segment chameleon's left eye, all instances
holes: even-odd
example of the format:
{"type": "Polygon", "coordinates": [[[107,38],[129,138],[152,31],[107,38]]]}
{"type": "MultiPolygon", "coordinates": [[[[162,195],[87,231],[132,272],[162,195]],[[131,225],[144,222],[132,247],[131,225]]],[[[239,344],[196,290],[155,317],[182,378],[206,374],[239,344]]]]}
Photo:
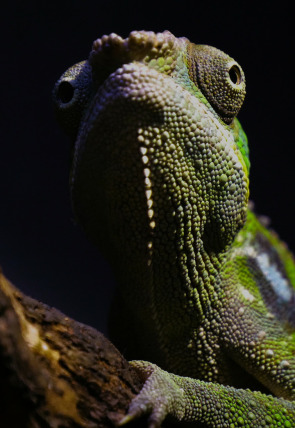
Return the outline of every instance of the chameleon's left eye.
{"type": "Polygon", "coordinates": [[[245,77],[242,69],[236,61],[218,49],[204,45],[199,45],[189,44],[187,52],[187,56],[190,78],[201,91],[214,109],[225,123],[230,124],[241,108],[246,93],[245,86],[245,77]]]}
{"type": "Polygon", "coordinates": [[[234,64],[229,70],[229,76],[233,84],[238,85],[242,82],[242,76],[240,67],[236,64],[234,64]]]}

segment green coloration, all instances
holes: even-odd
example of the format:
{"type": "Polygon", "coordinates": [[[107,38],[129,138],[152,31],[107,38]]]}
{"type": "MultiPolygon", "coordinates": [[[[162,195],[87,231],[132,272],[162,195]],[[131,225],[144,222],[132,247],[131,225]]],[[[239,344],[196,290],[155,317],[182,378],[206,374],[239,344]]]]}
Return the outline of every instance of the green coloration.
{"type": "Polygon", "coordinates": [[[235,141],[242,155],[247,168],[249,174],[250,165],[249,152],[248,144],[248,140],[246,135],[242,128],[242,127],[237,118],[233,122],[232,126],[233,128],[235,141]]]}
{"type": "Polygon", "coordinates": [[[75,139],[71,177],[72,200],[76,216],[87,234],[111,262],[118,281],[117,297],[113,305],[111,330],[114,340],[129,357],[138,359],[131,363],[146,381],[140,394],[132,401],[128,414],[122,424],[144,414],[149,414],[149,428],[159,427],[168,414],[180,421],[194,421],[208,427],[295,427],[295,290],[295,267],[292,255],[275,234],[267,229],[248,207],[249,185],[249,163],[247,139],[236,117],[245,96],[245,81],[243,71],[235,61],[215,48],[191,44],[186,38],[175,38],[170,32],[158,33],[140,31],[131,33],[126,40],[112,33],[95,41],[88,61],[73,67],[57,82],[54,92],[57,114],[62,124],[75,139]]]}

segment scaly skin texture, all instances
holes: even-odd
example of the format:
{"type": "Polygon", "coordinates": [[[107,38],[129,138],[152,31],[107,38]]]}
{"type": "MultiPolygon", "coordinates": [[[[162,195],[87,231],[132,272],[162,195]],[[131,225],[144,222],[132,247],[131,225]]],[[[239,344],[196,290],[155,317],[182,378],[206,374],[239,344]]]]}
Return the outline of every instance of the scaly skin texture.
{"type": "Polygon", "coordinates": [[[249,187],[249,165],[247,139],[236,117],[245,97],[245,79],[242,69],[234,60],[215,48],[193,44],[184,38],[175,38],[170,32],[158,33],[140,31],[131,33],[126,40],[112,33],[95,41],[89,59],[70,68],[58,81],[54,90],[56,110],[61,125],[74,140],[71,180],[72,199],[76,216],[87,234],[100,248],[112,265],[118,281],[117,297],[113,305],[111,331],[114,340],[129,357],[148,361],[132,361],[134,366],[146,381],[141,392],[132,403],[123,424],[146,413],[150,414],[148,427],[158,427],[167,415],[183,421],[194,421],[208,427],[290,427],[295,426],[295,343],[294,339],[295,317],[294,300],[295,268],[292,256],[282,242],[261,223],[248,207],[249,187]]]}

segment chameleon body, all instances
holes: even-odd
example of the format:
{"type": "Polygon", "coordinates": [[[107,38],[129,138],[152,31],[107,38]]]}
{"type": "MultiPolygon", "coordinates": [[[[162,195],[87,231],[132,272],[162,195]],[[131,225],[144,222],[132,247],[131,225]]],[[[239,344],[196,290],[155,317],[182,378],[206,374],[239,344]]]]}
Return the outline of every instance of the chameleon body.
{"type": "Polygon", "coordinates": [[[245,79],[242,69],[234,60],[215,48],[190,43],[186,38],[176,38],[170,32],[158,33],[139,31],[131,33],[126,40],[115,34],[104,36],[94,42],[89,59],[70,68],[58,81],[54,90],[54,98],[59,121],[74,141],[72,169],[70,181],[74,210],[87,235],[97,244],[113,266],[118,283],[117,299],[114,303],[111,329],[114,338],[126,355],[137,359],[131,363],[146,381],[140,393],[131,403],[128,415],[122,420],[123,424],[146,413],[150,414],[148,427],[158,427],[167,416],[183,421],[192,421],[207,427],[295,427],[295,314],[294,303],[295,267],[292,255],[276,235],[265,227],[248,207],[249,189],[249,163],[247,139],[236,117],[245,97],[245,79]]]}

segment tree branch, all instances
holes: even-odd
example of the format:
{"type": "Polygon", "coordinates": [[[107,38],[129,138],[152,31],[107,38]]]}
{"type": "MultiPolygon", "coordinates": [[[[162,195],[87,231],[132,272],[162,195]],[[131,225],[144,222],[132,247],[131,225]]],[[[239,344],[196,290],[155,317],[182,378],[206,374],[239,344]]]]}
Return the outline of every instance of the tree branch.
{"type": "MultiPolygon", "coordinates": [[[[85,428],[112,427],[124,416],[131,400],[140,389],[142,385],[136,374],[119,352],[103,335],[92,328],[72,320],[60,312],[24,295],[18,290],[0,273],[0,427],[5,428],[21,427],[34,428],[54,428],[81,427],[85,428]]],[[[131,426],[143,426],[142,421],[131,426]]]]}

